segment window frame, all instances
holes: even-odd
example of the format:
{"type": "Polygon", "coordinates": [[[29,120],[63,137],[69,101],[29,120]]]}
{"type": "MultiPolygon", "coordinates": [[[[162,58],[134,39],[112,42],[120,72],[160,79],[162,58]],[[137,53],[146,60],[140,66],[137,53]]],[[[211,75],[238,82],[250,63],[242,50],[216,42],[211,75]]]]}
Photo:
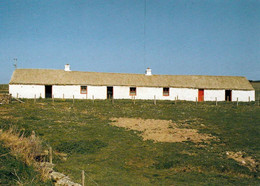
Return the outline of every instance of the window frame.
{"type": "Polygon", "coordinates": [[[136,96],[137,94],[137,88],[135,87],[129,87],[129,95],[132,96],[136,96]],[[133,91],[131,91],[131,89],[135,89],[134,90],[134,94],[132,93],[133,91]]]}
{"type": "Polygon", "coordinates": [[[88,88],[86,85],[82,85],[84,86],[80,86],[80,93],[83,94],[87,94],[88,90],[87,92],[88,88]],[[86,92],[83,92],[83,87],[85,87],[86,92]]]}
{"type": "Polygon", "coordinates": [[[163,87],[163,96],[170,96],[170,88],[168,87],[163,87]],[[168,91],[165,91],[165,89],[168,89],[168,91]]]}

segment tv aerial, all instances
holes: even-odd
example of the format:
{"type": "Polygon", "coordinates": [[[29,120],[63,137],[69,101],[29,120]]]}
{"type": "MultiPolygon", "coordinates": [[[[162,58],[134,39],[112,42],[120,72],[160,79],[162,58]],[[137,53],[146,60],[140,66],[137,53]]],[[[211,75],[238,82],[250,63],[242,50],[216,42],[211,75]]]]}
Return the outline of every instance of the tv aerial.
{"type": "Polygon", "coordinates": [[[16,68],[14,69],[17,69],[17,58],[12,59],[14,60],[14,64],[12,65],[16,68]]]}

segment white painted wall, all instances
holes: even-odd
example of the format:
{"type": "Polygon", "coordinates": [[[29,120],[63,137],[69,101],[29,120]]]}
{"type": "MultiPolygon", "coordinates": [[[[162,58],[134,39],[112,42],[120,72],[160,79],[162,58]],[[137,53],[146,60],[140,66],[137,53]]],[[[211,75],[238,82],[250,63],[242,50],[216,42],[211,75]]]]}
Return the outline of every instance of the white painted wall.
{"type": "Polygon", "coordinates": [[[77,99],[92,99],[93,94],[94,95],[94,99],[106,99],[106,86],[87,86],[87,94],[81,94],[81,85],[68,85],[64,86],[60,85],[53,85],[53,92],[54,98],[63,98],[63,94],[65,99],[72,99],[74,94],[74,98],[77,99]]]}
{"type": "Polygon", "coordinates": [[[44,98],[45,96],[45,86],[41,85],[11,85],[13,84],[9,85],[9,93],[12,94],[13,97],[24,98],[34,98],[36,95],[36,98],[40,98],[40,97],[44,98]]]}
{"type": "MultiPolygon", "coordinates": [[[[170,96],[163,96],[163,87],[136,87],[136,93],[135,99],[154,99],[155,95],[157,100],[174,100],[178,97],[179,100],[195,101],[198,96],[198,89],[180,88],[170,88],[170,96]]],[[[74,94],[74,99],[91,99],[94,95],[94,99],[106,99],[107,95],[107,86],[87,86],[87,94],[80,94],[80,85],[53,85],[52,88],[54,98],[63,98],[63,94],[65,99],[72,99],[74,94]]],[[[17,97],[17,92],[19,98],[33,98],[36,94],[36,98],[45,98],[45,85],[14,85],[10,84],[9,87],[9,92],[13,97],[17,97]]],[[[239,101],[249,101],[249,96],[251,101],[255,101],[255,91],[250,91],[232,90],[232,101],[237,101],[237,97],[239,101]]],[[[204,101],[215,101],[216,96],[218,101],[225,101],[225,90],[208,90],[204,89],[204,101]]],[[[132,96],[130,96],[130,87],[124,86],[113,86],[114,99],[132,99],[132,96]]]]}
{"type": "Polygon", "coordinates": [[[198,89],[182,88],[171,88],[171,93],[174,100],[176,96],[177,98],[178,96],[178,100],[196,101],[196,99],[198,96],[198,89]]]}
{"type": "Polygon", "coordinates": [[[88,86],[88,99],[92,99],[92,96],[94,96],[94,99],[106,99],[107,97],[107,87],[105,86],[88,86]]]}
{"type": "Polygon", "coordinates": [[[225,101],[225,90],[209,90],[205,89],[204,92],[204,101],[215,101],[216,97],[217,99],[217,101],[225,101]]]}
{"type": "MultiPolygon", "coordinates": [[[[163,88],[161,87],[136,87],[136,94],[135,99],[154,99],[154,95],[158,100],[175,100],[175,98],[181,100],[186,100],[195,101],[198,94],[198,90],[197,89],[179,88],[170,88],[169,96],[163,96],[163,88]]],[[[130,87],[122,86],[114,86],[114,98],[117,99],[132,99],[132,96],[130,96],[130,87]]]]}
{"type": "Polygon", "coordinates": [[[255,101],[255,93],[254,89],[253,91],[244,91],[236,90],[232,90],[232,101],[237,101],[237,97],[238,99],[238,101],[248,102],[249,101],[249,97],[250,97],[250,101],[255,101]]]}

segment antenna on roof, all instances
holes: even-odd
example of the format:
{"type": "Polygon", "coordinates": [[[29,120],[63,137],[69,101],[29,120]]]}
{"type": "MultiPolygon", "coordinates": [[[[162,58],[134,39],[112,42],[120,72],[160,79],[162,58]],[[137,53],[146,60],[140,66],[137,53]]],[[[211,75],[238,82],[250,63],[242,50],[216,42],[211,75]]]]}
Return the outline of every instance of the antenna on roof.
{"type": "Polygon", "coordinates": [[[12,59],[14,60],[14,64],[13,64],[16,70],[17,68],[17,58],[12,59]]]}
{"type": "Polygon", "coordinates": [[[144,60],[143,58],[144,62],[145,67],[146,65],[146,14],[147,10],[145,9],[147,9],[146,5],[147,7],[146,2],[147,4],[146,0],[144,0],[144,26],[143,30],[144,40],[144,47],[143,45],[144,49],[143,47],[144,51],[144,60]]]}

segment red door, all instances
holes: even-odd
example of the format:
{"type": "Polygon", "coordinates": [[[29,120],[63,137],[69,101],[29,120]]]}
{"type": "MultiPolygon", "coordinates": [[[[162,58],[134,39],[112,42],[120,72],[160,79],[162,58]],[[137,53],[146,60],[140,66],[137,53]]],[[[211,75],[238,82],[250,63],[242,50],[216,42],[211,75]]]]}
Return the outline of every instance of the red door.
{"type": "Polygon", "coordinates": [[[204,89],[199,89],[198,96],[198,100],[199,102],[204,101],[204,89]]]}

